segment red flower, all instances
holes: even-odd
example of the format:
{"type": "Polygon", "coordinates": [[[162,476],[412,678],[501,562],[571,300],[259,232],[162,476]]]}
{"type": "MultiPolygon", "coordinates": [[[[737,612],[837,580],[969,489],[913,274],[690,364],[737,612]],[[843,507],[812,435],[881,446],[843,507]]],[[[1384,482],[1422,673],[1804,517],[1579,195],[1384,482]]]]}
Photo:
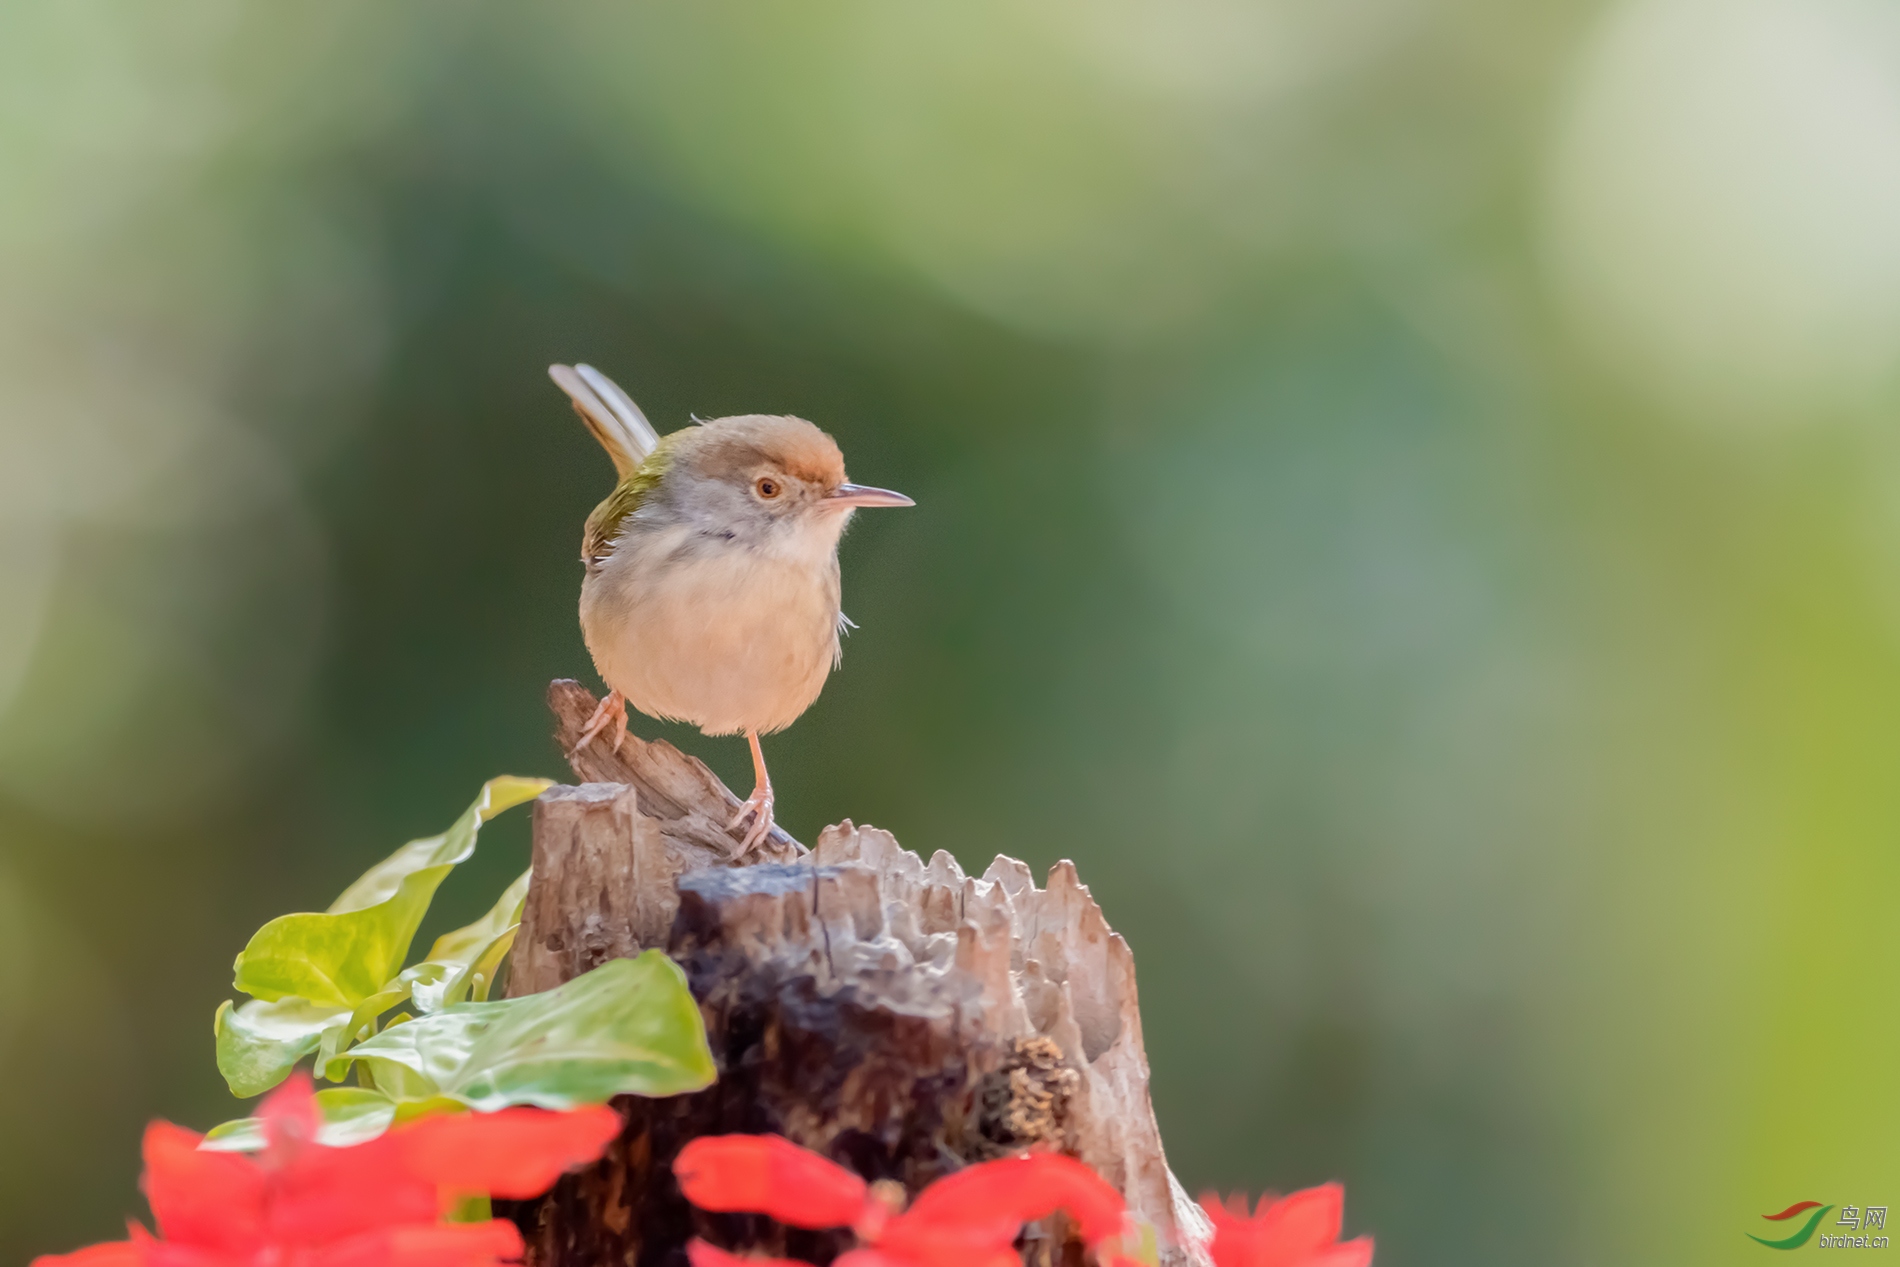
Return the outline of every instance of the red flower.
{"type": "Polygon", "coordinates": [[[868,1187],[860,1177],[818,1155],[776,1135],[729,1135],[696,1138],[683,1147],[672,1167],[686,1199],[698,1208],[719,1213],[760,1213],[798,1228],[817,1229],[851,1226],[867,1211],[868,1187]]]}
{"type": "Polygon", "coordinates": [[[504,1221],[452,1224],[439,1221],[446,1199],[477,1193],[513,1198],[537,1195],[565,1170],[599,1155],[621,1126],[615,1112],[602,1106],[563,1114],[531,1109],[427,1117],[363,1144],[335,1149],[313,1142],[319,1120],[308,1077],[298,1077],[261,1105],[268,1143],[261,1157],[200,1150],[201,1136],[167,1123],[154,1121],[144,1136],[145,1191],[161,1236],[154,1238],[134,1224],[130,1239],[36,1260],[33,1267],[486,1267],[521,1255],[523,1246],[513,1225],[504,1221]]]}
{"type": "Polygon", "coordinates": [[[687,1252],[691,1267],[810,1267],[810,1265],[797,1260],[756,1256],[743,1256],[719,1249],[704,1241],[696,1238],[688,1242],[687,1252]]]}
{"type": "Polygon", "coordinates": [[[1215,1225],[1215,1236],[1209,1249],[1217,1267],[1369,1267],[1375,1246],[1371,1237],[1364,1236],[1339,1244],[1343,1215],[1343,1186],[1331,1182],[1277,1199],[1263,1197],[1250,1218],[1243,1198],[1235,1198],[1230,1208],[1210,1193],[1200,1203],[1215,1225]]]}
{"type": "MultiPolygon", "coordinates": [[[[1095,1248],[1122,1233],[1125,1209],[1121,1196],[1082,1162],[1055,1154],[1026,1155],[973,1165],[929,1186],[906,1213],[895,1213],[853,1173],[780,1137],[736,1135],[696,1139],[683,1148],[673,1168],[690,1203],[713,1212],[765,1214],[789,1225],[810,1229],[850,1226],[864,1245],[837,1257],[833,1267],[1015,1267],[1019,1260],[1012,1246],[1023,1224],[1065,1209],[1076,1222],[1085,1243],[1095,1248]]],[[[804,1267],[789,1260],[742,1259],[696,1239],[687,1248],[694,1267],[804,1267]]]]}

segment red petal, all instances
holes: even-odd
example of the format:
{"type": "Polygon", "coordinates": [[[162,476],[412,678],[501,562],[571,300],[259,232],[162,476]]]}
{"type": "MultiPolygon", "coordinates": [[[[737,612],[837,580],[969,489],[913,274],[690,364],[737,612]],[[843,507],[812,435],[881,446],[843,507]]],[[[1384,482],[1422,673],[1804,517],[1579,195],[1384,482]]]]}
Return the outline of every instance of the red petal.
{"type": "Polygon", "coordinates": [[[293,1162],[273,1176],[267,1233],[269,1240],[287,1246],[320,1246],[393,1225],[435,1223],[440,1209],[436,1184],[410,1174],[396,1137],[393,1133],[362,1144],[340,1148],[312,1144],[299,1150],[293,1162]]]}
{"type": "Polygon", "coordinates": [[[726,1213],[762,1213],[795,1227],[815,1229],[849,1226],[857,1220],[868,1198],[864,1180],[817,1154],[772,1134],[702,1137],[689,1142],[674,1162],[673,1170],[688,1201],[703,1210],[726,1213]]]}
{"type": "MultiPolygon", "coordinates": [[[[1232,1193],[1224,1198],[1217,1192],[1210,1190],[1198,1197],[1198,1203],[1216,1225],[1235,1220],[1245,1222],[1250,1220],[1249,1202],[1245,1192],[1232,1193]]],[[[1263,1210],[1278,1198],[1276,1194],[1269,1193],[1262,1196],[1258,1205],[1263,1210]]]]}
{"type": "Polygon", "coordinates": [[[1374,1242],[1371,1236],[1362,1236],[1326,1250],[1315,1256],[1302,1260],[1301,1267],[1369,1267],[1373,1260],[1374,1242]]]}
{"type": "Polygon", "coordinates": [[[1335,1182],[1297,1192],[1279,1200],[1263,1198],[1252,1218],[1246,1216],[1244,1200],[1237,1199],[1224,1206],[1209,1197],[1201,1201],[1216,1229],[1209,1251],[1217,1267],[1361,1267],[1370,1262],[1372,1247],[1368,1237],[1337,1247],[1343,1209],[1343,1187],[1335,1182]]]}
{"type": "Polygon", "coordinates": [[[261,1173],[268,1180],[261,1236],[280,1249],[321,1246],[395,1224],[434,1222],[439,1208],[434,1185],[408,1177],[386,1137],[340,1150],[315,1143],[320,1117],[309,1076],[298,1072],[263,1101],[258,1110],[268,1141],[261,1173]]]}
{"type": "MultiPolygon", "coordinates": [[[[894,1258],[877,1248],[859,1248],[845,1252],[833,1260],[831,1267],[910,1267],[903,1260],[894,1258]]],[[[693,1267],[701,1267],[696,1262],[693,1267]]]]}
{"type": "Polygon", "coordinates": [[[1022,1222],[1003,1217],[962,1224],[943,1224],[927,1221],[893,1221],[874,1248],[889,1261],[912,1267],[985,1267],[988,1263],[1004,1267],[1019,1267],[1020,1259],[1013,1246],[1022,1222]]]}
{"type": "Polygon", "coordinates": [[[318,1250],[303,1261],[306,1267],[488,1267],[523,1256],[524,1248],[516,1226],[502,1219],[483,1223],[410,1225],[382,1228],[363,1233],[318,1250]]]}
{"type": "Polygon", "coordinates": [[[530,1108],[510,1108],[491,1113],[433,1115],[393,1132],[411,1173],[458,1192],[484,1193],[503,1198],[526,1198],[541,1194],[565,1171],[597,1158],[622,1127],[621,1118],[612,1108],[597,1106],[563,1113],[530,1108]]]}
{"type": "Polygon", "coordinates": [[[967,1237],[942,1233],[922,1236],[900,1246],[884,1243],[847,1252],[834,1260],[830,1267],[1022,1267],[1022,1257],[1010,1244],[998,1249],[994,1244],[979,1244],[967,1237]]]}
{"type": "Polygon", "coordinates": [[[1254,1223],[1264,1235],[1276,1262],[1299,1263],[1306,1256],[1334,1245],[1338,1240],[1343,1218],[1343,1186],[1335,1182],[1299,1191],[1268,1205],[1256,1212],[1254,1223]]]}
{"type": "MultiPolygon", "coordinates": [[[[227,1254],[172,1242],[154,1241],[146,1248],[145,1267],[255,1267],[257,1259],[248,1254],[227,1254]]],[[[266,1246],[264,1253],[272,1252],[272,1247],[266,1246]]]]}
{"type": "Polygon", "coordinates": [[[979,1163],[929,1185],[907,1212],[894,1220],[879,1242],[888,1246],[898,1236],[908,1240],[914,1229],[984,1228],[984,1240],[1012,1243],[1022,1223],[1043,1218],[1064,1209],[1077,1224],[1083,1241],[1091,1246],[1122,1233],[1126,1206],[1120,1194],[1083,1162],[1062,1155],[1045,1153],[979,1163]]]}
{"type": "Polygon", "coordinates": [[[965,1245],[934,1242],[926,1245],[915,1255],[894,1252],[883,1246],[858,1248],[840,1255],[832,1261],[831,1267],[1022,1267],[1022,1257],[1013,1249],[973,1252],[965,1245]]]}
{"type": "Polygon", "coordinates": [[[965,1242],[938,1239],[924,1242],[910,1251],[894,1250],[887,1246],[863,1247],[846,1252],[833,1260],[831,1267],[1022,1267],[1022,1256],[1014,1249],[974,1249],[965,1242]]]}
{"type": "Polygon", "coordinates": [[[165,1122],[153,1122],[145,1132],[143,1146],[145,1171],[142,1184],[161,1235],[168,1240],[218,1252],[249,1253],[263,1241],[268,1176],[256,1162],[240,1154],[199,1151],[200,1135],[165,1122]]]}
{"type": "MultiPolygon", "coordinates": [[[[255,1267],[256,1259],[252,1253],[229,1254],[181,1243],[158,1240],[134,1221],[129,1225],[130,1241],[144,1251],[144,1267],[255,1267]]],[[[273,1247],[266,1245],[260,1249],[267,1256],[274,1252],[273,1247]]]]}
{"type": "Polygon", "coordinates": [[[304,1149],[312,1145],[321,1122],[321,1116],[314,1098],[314,1084],[308,1073],[297,1071],[260,1103],[257,1115],[263,1126],[267,1141],[265,1156],[270,1164],[281,1167],[291,1165],[304,1149]]]}
{"type": "Polygon", "coordinates": [[[130,1240],[97,1244],[63,1255],[42,1255],[32,1260],[31,1267],[145,1267],[146,1257],[144,1245],[130,1240]]]}
{"type": "Polygon", "coordinates": [[[811,1267],[802,1261],[778,1258],[741,1256],[718,1248],[698,1238],[688,1241],[686,1248],[691,1267],[811,1267]]]}

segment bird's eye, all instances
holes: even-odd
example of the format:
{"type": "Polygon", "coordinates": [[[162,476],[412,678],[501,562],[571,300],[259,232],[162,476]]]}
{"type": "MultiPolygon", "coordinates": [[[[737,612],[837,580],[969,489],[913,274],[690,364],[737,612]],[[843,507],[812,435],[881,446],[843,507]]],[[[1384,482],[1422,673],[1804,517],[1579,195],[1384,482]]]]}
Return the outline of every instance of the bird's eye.
{"type": "Polygon", "coordinates": [[[770,477],[762,477],[757,482],[755,487],[759,496],[765,499],[774,499],[782,493],[782,485],[776,480],[770,477]]]}

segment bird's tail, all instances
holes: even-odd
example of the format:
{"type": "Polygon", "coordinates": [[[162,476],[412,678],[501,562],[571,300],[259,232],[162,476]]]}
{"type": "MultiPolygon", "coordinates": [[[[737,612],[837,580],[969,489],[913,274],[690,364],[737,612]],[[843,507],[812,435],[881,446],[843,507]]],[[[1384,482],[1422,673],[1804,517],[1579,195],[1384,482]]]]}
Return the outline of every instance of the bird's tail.
{"type": "Polygon", "coordinates": [[[567,394],[590,431],[608,453],[622,479],[637,469],[658,444],[660,437],[638,407],[621,388],[605,375],[585,363],[572,366],[556,364],[549,367],[550,376],[567,394]]]}

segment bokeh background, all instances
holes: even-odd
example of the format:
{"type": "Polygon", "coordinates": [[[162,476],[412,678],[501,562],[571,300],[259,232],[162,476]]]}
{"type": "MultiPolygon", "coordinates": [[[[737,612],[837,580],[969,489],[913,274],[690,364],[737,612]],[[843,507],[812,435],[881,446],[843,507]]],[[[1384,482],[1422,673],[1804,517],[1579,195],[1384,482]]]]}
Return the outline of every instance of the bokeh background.
{"type": "MultiPolygon", "coordinates": [[[[135,1212],[136,1134],[156,1114],[204,1128],[237,1112],[212,1066],[211,1020],[244,937],[275,913],[319,907],[395,843],[442,828],[491,773],[562,774],[540,698],[551,676],[593,677],[575,624],[578,528],[612,474],[543,371],[550,360],[589,360],[621,380],[665,431],[697,414],[796,411],[839,436],[855,477],[912,492],[917,510],[862,516],[845,545],[847,609],[860,625],[823,700],[770,746],[784,823],[803,838],[847,814],[979,868],[999,849],[1043,867],[1070,856],[1138,955],[1155,1100],[1174,1166],[1191,1188],[1348,1183],[1348,1230],[1377,1232],[1382,1264],[1727,1264],[1762,1252],[1742,1236],[1791,1201],[1899,1205],[1896,971],[1900,966],[1900,9],[1872,0],[1037,0],[259,5],[233,0],[20,0],[0,17],[0,1262],[110,1236],[135,1212]]],[[[446,888],[432,928],[473,916],[525,861],[520,814],[446,888]]],[[[744,745],[664,731],[743,785],[744,745]]]]}

